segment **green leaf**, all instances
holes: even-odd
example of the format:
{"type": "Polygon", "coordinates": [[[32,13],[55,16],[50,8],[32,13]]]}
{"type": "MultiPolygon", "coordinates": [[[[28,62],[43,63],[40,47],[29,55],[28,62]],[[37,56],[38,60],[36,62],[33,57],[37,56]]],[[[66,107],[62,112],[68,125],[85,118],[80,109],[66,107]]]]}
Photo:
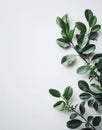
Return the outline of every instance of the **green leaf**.
{"type": "Polygon", "coordinates": [[[93,93],[100,94],[102,93],[102,89],[99,85],[92,83],[94,84],[91,84],[90,88],[93,93]]]}
{"type": "Polygon", "coordinates": [[[101,28],[101,26],[100,25],[96,25],[92,27],[91,32],[96,32],[100,30],[101,28]]]}
{"type": "Polygon", "coordinates": [[[93,17],[93,13],[90,9],[86,9],[85,12],[85,16],[88,22],[90,22],[91,18],[93,17]]]}
{"type": "Polygon", "coordinates": [[[68,100],[72,97],[73,93],[73,89],[69,86],[70,87],[66,87],[64,91],[63,97],[67,100],[68,100]]]}
{"type": "Polygon", "coordinates": [[[90,92],[89,86],[86,81],[82,80],[81,79],[78,83],[79,88],[83,91],[88,92],[90,92]]]}
{"type": "Polygon", "coordinates": [[[65,31],[63,30],[61,30],[61,36],[66,39],[67,37],[67,35],[65,31]]]}
{"type": "Polygon", "coordinates": [[[67,127],[72,129],[79,128],[77,127],[81,126],[82,123],[83,122],[77,119],[74,119],[67,122],[67,127]]]}
{"type": "Polygon", "coordinates": [[[76,22],[76,27],[82,32],[86,32],[87,30],[87,29],[84,23],[80,22],[76,22]]]}
{"type": "Polygon", "coordinates": [[[96,16],[93,16],[90,21],[89,23],[90,27],[92,27],[96,24],[97,20],[96,16]]]}
{"type": "Polygon", "coordinates": [[[82,49],[87,45],[89,38],[88,40],[88,35],[84,33],[82,33],[78,36],[78,40],[77,41],[80,48],[82,49]]]}
{"type": "Polygon", "coordinates": [[[97,59],[102,58],[102,53],[97,53],[99,54],[95,54],[91,60],[92,60],[92,61],[97,59]]]}
{"type": "Polygon", "coordinates": [[[61,47],[63,48],[67,48],[71,45],[70,44],[67,39],[64,39],[60,38],[56,40],[57,44],[61,47]]]}
{"type": "Polygon", "coordinates": [[[89,35],[89,40],[98,40],[96,38],[98,37],[98,33],[96,32],[91,32],[89,35]]]}
{"type": "Polygon", "coordinates": [[[90,70],[90,66],[89,65],[86,65],[82,66],[77,69],[77,73],[79,74],[83,74],[89,71],[90,70]]]}
{"type": "Polygon", "coordinates": [[[91,128],[82,128],[84,129],[80,129],[83,130],[94,130],[91,128]]]}
{"type": "Polygon", "coordinates": [[[90,99],[88,102],[88,106],[91,107],[92,107],[95,101],[94,99],[90,99]]]}
{"type": "Polygon", "coordinates": [[[59,26],[61,29],[66,30],[66,25],[60,17],[57,17],[56,22],[59,26]]]}
{"type": "Polygon", "coordinates": [[[93,120],[92,124],[95,126],[98,126],[99,125],[101,121],[101,117],[100,116],[96,116],[93,120]]]}
{"type": "Polygon", "coordinates": [[[90,44],[86,46],[83,51],[83,54],[88,54],[86,55],[93,53],[95,49],[96,48],[94,44],[90,44]]]}
{"type": "Polygon", "coordinates": [[[79,108],[81,115],[84,115],[85,111],[85,101],[81,103],[79,107],[79,108]]]}
{"type": "Polygon", "coordinates": [[[61,97],[61,95],[59,91],[55,89],[49,89],[49,92],[52,96],[57,97],[61,97]]]}
{"type": "Polygon", "coordinates": [[[91,122],[93,120],[93,116],[88,116],[87,120],[89,121],[87,122],[91,122]]]}
{"type": "Polygon", "coordinates": [[[95,101],[93,105],[94,108],[97,112],[98,108],[98,103],[95,101]]]}
{"type": "Polygon", "coordinates": [[[83,93],[79,95],[80,99],[85,100],[89,99],[90,97],[91,99],[91,95],[88,93],[83,93]]]}
{"type": "Polygon", "coordinates": [[[65,14],[62,18],[63,21],[66,25],[68,22],[68,14],[65,14]]]}
{"type": "Polygon", "coordinates": [[[73,37],[74,33],[74,29],[70,30],[68,33],[68,37],[70,40],[71,41],[73,37]]]}
{"type": "Polygon", "coordinates": [[[101,58],[96,65],[98,71],[101,72],[102,70],[102,58],[101,58]]]}
{"type": "Polygon", "coordinates": [[[53,105],[54,109],[55,107],[56,109],[61,111],[65,109],[65,102],[63,101],[59,101],[57,102],[53,105]]]}
{"type": "Polygon", "coordinates": [[[67,55],[63,57],[62,58],[61,63],[66,65],[70,65],[75,62],[76,58],[76,55],[69,54],[71,55],[67,55]]]}
{"type": "Polygon", "coordinates": [[[71,113],[70,119],[73,119],[77,117],[77,115],[78,114],[74,113],[72,115],[71,113]]]}

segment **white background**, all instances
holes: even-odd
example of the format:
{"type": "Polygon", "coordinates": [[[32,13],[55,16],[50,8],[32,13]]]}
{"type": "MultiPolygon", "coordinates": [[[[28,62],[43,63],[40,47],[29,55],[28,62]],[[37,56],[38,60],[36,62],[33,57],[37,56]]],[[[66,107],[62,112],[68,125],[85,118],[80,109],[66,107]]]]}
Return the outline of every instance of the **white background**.
{"type": "MultiPolygon", "coordinates": [[[[60,64],[61,57],[67,54],[74,53],[73,50],[64,50],[57,46],[56,40],[59,36],[60,31],[56,24],[56,16],[62,16],[67,13],[69,14],[70,21],[73,28],[75,20],[86,22],[84,16],[84,10],[88,8],[93,10],[98,19],[98,23],[102,25],[102,4],[101,0],[39,0],[0,0],[0,130],[69,130],[66,126],[66,122],[68,121],[69,113],[68,115],[62,112],[59,112],[51,107],[56,100],[56,99],[50,96],[48,92],[49,88],[55,88],[63,91],[65,87],[69,85],[73,86],[74,92],[74,99],[78,99],[78,95],[79,91],[77,84],[78,79],[82,78],[83,80],[84,76],[80,76],[76,74],[76,68],[84,63],[79,59],[74,67],[68,68],[60,64]]],[[[97,52],[102,52],[102,35],[100,31],[100,36],[97,43],[97,52]]],[[[100,126],[97,130],[101,130],[100,126]]]]}

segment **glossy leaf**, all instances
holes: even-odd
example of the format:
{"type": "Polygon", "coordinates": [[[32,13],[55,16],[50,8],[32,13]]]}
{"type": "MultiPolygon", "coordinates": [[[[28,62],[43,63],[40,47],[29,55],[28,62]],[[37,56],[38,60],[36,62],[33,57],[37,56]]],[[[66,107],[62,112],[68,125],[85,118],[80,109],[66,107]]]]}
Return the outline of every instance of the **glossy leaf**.
{"type": "Polygon", "coordinates": [[[81,115],[84,115],[85,111],[85,102],[82,102],[79,107],[79,108],[81,115]]]}
{"type": "Polygon", "coordinates": [[[88,22],[90,22],[91,18],[93,17],[93,13],[90,9],[86,9],[85,12],[85,16],[88,22]]]}
{"type": "Polygon", "coordinates": [[[96,116],[93,120],[92,124],[95,126],[98,126],[99,125],[101,121],[101,117],[100,116],[96,116]]]}
{"type": "Polygon", "coordinates": [[[69,86],[70,87],[66,87],[64,91],[63,97],[67,100],[68,100],[72,97],[73,93],[73,89],[69,86]]]}
{"type": "Polygon", "coordinates": [[[74,113],[70,115],[70,119],[73,119],[77,117],[77,115],[78,114],[74,113]]]}
{"type": "Polygon", "coordinates": [[[93,105],[94,108],[97,112],[98,108],[98,103],[95,101],[93,105]]]}
{"type": "Polygon", "coordinates": [[[79,95],[80,99],[85,100],[89,99],[90,97],[91,99],[91,95],[88,93],[83,93],[79,95]]]}
{"type": "Polygon", "coordinates": [[[74,28],[72,31],[71,29],[68,33],[68,37],[70,40],[71,41],[73,37],[74,33],[74,28]]]}
{"type": "Polygon", "coordinates": [[[101,72],[102,70],[102,58],[101,58],[96,65],[98,71],[101,72]]]}
{"type": "Polygon", "coordinates": [[[92,92],[98,94],[102,93],[102,89],[99,85],[95,84],[91,84],[90,88],[92,92]]]}
{"type": "Polygon", "coordinates": [[[89,39],[92,40],[97,40],[98,34],[97,32],[91,32],[89,35],[89,39]]]}
{"type": "Polygon", "coordinates": [[[91,107],[92,107],[95,101],[94,99],[90,99],[88,102],[88,106],[91,107]]]}
{"type": "Polygon", "coordinates": [[[86,32],[87,30],[85,24],[81,22],[76,22],[76,27],[82,32],[86,32]]]}
{"type": "Polygon", "coordinates": [[[102,58],[102,53],[97,53],[99,54],[95,54],[91,60],[92,60],[92,61],[97,59],[102,58]]]}
{"type": "Polygon", "coordinates": [[[78,83],[79,88],[83,91],[86,92],[90,92],[89,86],[86,81],[82,80],[81,79],[78,83]]]}
{"type": "Polygon", "coordinates": [[[61,95],[59,91],[55,89],[49,89],[49,92],[52,96],[57,97],[61,97],[61,95]]]}
{"type": "Polygon", "coordinates": [[[65,14],[62,18],[63,21],[66,25],[68,22],[68,14],[65,14]]]}
{"type": "Polygon", "coordinates": [[[94,46],[96,45],[90,44],[86,46],[83,51],[83,54],[88,54],[86,55],[93,53],[94,52],[96,47],[94,46]]]}
{"type": "Polygon", "coordinates": [[[67,48],[71,45],[70,44],[67,39],[64,39],[60,38],[56,40],[57,44],[61,47],[63,48],[67,48]]]}
{"type": "Polygon", "coordinates": [[[100,30],[101,28],[101,26],[100,25],[96,25],[92,27],[91,32],[96,32],[100,30]]]}
{"type": "Polygon", "coordinates": [[[60,17],[57,17],[56,22],[59,26],[61,29],[66,30],[66,25],[60,17]]]}
{"type": "Polygon", "coordinates": [[[71,54],[69,55],[67,55],[62,58],[61,63],[66,65],[70,65],[75,62],[76,58],[76,56],[71,54]]]}
{"type": "Polygon", "coordinates": [[[91,27],[92,27],[96,24],[97,20],[96,16],[93,16],[90,20],[89,24],[90,26],[91,27]]]}
{"type": "Polygon", "coordinates": [[[56,102],[53,106],[53,107],[57,107],[57,106],[61,105],[61,103],[65,104],[64,101],[60,101],[56,102]]]}
{"type": "Polygon", "coordinates": [[[93,116],[88,116],[87,120],[89,121],[87,122],[91,122],[93,120],[93,116]]]}
{"type": "Polygon", "coordinates": [[[81,126],[82,123],[83,122],[77,119],[74,119],[67,122],[67,127],[72,129],[79,128],[77,127],[81,126]]]}
{"type": "Polygon", "coordinates": [[[80,74],[84,74],[90,70],[90,66],[88,65],[83,65],[85,66],[81,66],[77,69],[77,73],[80,74]]]}

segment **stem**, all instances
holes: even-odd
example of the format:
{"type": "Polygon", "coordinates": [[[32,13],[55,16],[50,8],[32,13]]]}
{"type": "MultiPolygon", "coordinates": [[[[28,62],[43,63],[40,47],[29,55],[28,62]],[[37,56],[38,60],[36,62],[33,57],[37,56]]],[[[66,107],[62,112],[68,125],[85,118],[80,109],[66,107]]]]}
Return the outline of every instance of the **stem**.
{"type": "Polygon", "coordinates": [[[93,129],[94,130],[96,130],[94,126],[89,122],[88,123],[87,119],[83,118],[85,117],[79,113],[74,109],[73,108],[73,112],[74,112],[78,115],[83,119],[85,120],[85,122],[89,124],[93,129]]]}

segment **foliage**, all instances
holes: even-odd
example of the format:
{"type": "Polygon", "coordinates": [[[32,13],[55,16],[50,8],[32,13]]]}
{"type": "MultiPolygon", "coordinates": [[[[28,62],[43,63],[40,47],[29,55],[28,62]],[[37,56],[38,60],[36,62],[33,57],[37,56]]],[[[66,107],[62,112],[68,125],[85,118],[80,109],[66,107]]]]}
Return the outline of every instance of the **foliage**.
{"type": "Polygon", "coordinates": [[[81,103],[74,105],[73,106],[71,100],[73,93],[73,88],[70,86],[66,87],[63,93],[59,92],[59,90],[53,89],[49,89],[49,93],[53,96],[59,99],[60,97],[61,99],[54,104],[54,108],[55,107],[62,111],[63,110],[70,112],[71,112],[70,119],[67,123],[67,127],[71,129],[75,129],[81,126],[81,130],[96,130],[95,126],[96,127],[100,124],[101,120],[101,116],[95,116],[89,115],[85,117],[86,111],[86,106],[87,104],[90,108],[94,108],[94,110],[98,112],[99,109],[102,104],[102,53],[99,53],[95,54],[96,45],[90,42],[97,40],[99,32],[101,28],[101,27],[97,22],[97,18],[90,9],[86,9],[84,14],[86,19],[88,23],[88,28],[83,22],[77,21],[74,26],[75,27],[71,29],[69,23],[68,16],[66,13],[62,18],[58,17],[57,16],[56,22],[61,29],[61,38],[58,38],[56,42],[60,47],[65,49],[67,48],[71,48],[71,47],[75,50],[77,54],[72,54],[68,54],[62,57],[61,62],[63,64],[67,66],[71,66],[75,61],[77,55],[84,61],[83,65],[79,66],[76,71],[79,75],[85,74],[89,77],[89,81],[81,80],[78,81],[78,85],[79,89],[83,92],[79,95],[79,97],[82,101],[81,103]],[[76,38],[76,43],[73,43],[73,39],[75,40],[76,38]],[[76,35],[76,33],[78,29],[78,33],[76,35]]]}

